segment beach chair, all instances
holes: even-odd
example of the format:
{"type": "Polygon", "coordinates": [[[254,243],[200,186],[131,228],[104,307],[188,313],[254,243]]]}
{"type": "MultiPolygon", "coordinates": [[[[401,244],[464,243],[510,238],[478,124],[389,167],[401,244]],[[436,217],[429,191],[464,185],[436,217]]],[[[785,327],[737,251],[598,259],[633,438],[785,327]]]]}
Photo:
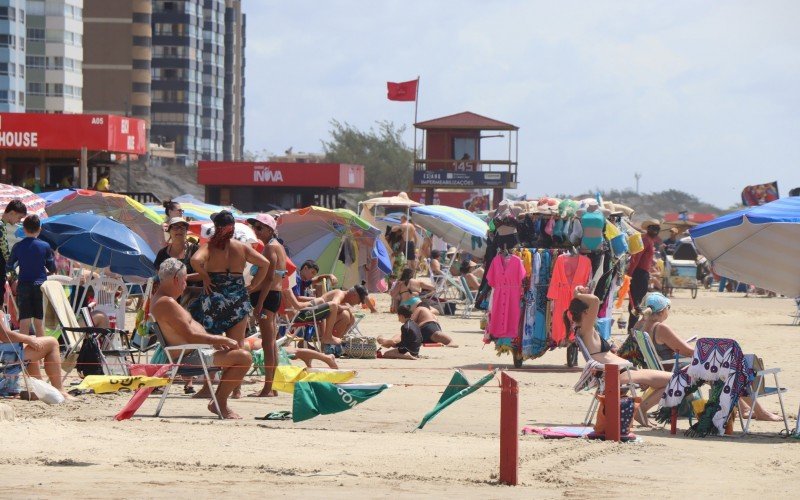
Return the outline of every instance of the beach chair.
{"type": "Polygon", "coordinates": [[[0,343],[0,397],[17,396],[21,390],[20,384],[24,373],[24,345],[16,343],[0,343]]]}
{"type": "Polygon", "coordinates": [[[95,310],[102,312],[108,316],[110,320],[114,319],[115,327],[125,331],[126,306],[128,295],[128,288],[122,279],[106,276],[101,276],[90,280],[89,285],[94,291],[94,295],[96,303],[95,310]]]}
{"type": "Polygon", "coordinates": [[[766,369],[760,368],[761,362],[753,355],[745,355],[749,365],[755,369],[755,377],[749,387],[750,396],[752,400],[751,409],[745,422],[741,408],[738,413],[743,435],[745,435],[749,432],[749,428],[754,412],[755,405],[759,399],[770,396],[778,396],[786,434],[790,433],[787,416],[784,405],[783,396],[789,390],[785,387],[781,387],[778,380],[778,374],[782,370],[779,368],[772,368],[766,369]],[[766,378],[771,375],[775,384],[774,386],[766,386],[766,378]]]}
{"type": "Polygon", "coordinates": [[[164,388],[154,416],[159,417],[170,390],[173,385],[176,377],[188,378],[204,376],[210,387],[211,397],[219,419],[223,419],[213,386],[213,379],[211,375],[221,371],[221,368],[208,366],[202,356],[199,357],[201,365],[200,367],[192,366],[180,366],[183,360],[188,351],[199,349],[208,349],[213,347],[206,344],[185,344],[172,346],[168,345],[163,335],[157,322],[152,320],[151,326],[152,330],[163,350],[171,367],[168,373],[169,382],[164,388]]]}
{"type": "MultiPolygon", "coordinates": [[[[98,329],[104,332],[100,337],[93,333],[88,334],[97,344],[100,356],[100,361],[105,375],[119,375],[126,376],[130,375],[129,367],[134,362],[133,353],[137,351],[131,347],[129,339],[125,331],[118,329],[106,328],[108,329],[98,329]]],[[[96,328],[89,307],[83,307],[80,312],[81,319],[86,327],[96,328]]]]}
{"type": "Polygon", "coordinates": [[[104,341],[119,335],[120,349],[104,349],[110,355],[127,357],[130,349],[125,347],[127,340],[125,332],[118,330],[94,327],[90,319],[86,326],[81,326],[67,298],[62,284],[55,280],[48,280],[41,285],[44,305],[44,326],[47,334],[59,340],[62,348],[62,368],[64,372],[63,379],[67,377],[75,367],[78,353],[83,343],[87,338],[96,343],[101,354],[100,361],[104,374],[127,374],[127,363],[114,367],[103,361],[104,341]]]}
{"type": "MultiPolygon", "coordinates": [[[[654,370],[667,371],[672,371],[675,361],[674,359],[667,361],[662,361],[657,353],[651,337],[647,332],[640,330],[633,330],[632,334],[642,354],[646,368],[654,370]]],[[[678,363],[687,363],[691,362],[691,358],[678,358],[678,363]]]]}
{"type": "MultiPolygon", "coordinates": [[[[599,383],[591,401],[583,422],[583,426],[589,426],[594,418],[594,416],[599,407],[599,400],[598,395],[604,394],[604,378],[601,374],[599,378],[599,383]]],[[[635,369],[632,363],[619,364],[622,378],[627,374],[627,382],[623,382],[621,377],[620,384],[620,390],[628,390],[633,398],[637,398],[637,391],[638,385],[634,383],[631,378],[631,370],[635,369]],[[622,369],[627,369],[623,373],[622,369]]],[[[575,342],[579,349],[583,357],[585,362],[594,361],[582,340],[578,335],[575,335],[575,342]]],[[[640,406],[638,409],[642,421],[647,421],[643,411],[640,406]]],[[[604,366],[600,364],[597,368],[598,371],[604,371],[604,366]]]]}
{"type": "Polygon", "coordinates": [[[794,299],[794,300],[796,307],[796,309],[793,314],[789,315],[792,319],[792,325],[795,326],[800,325],[800,297],[798,297],[794,299]]]}
{"type": "Polygon", "coordinates": [[[469,287],[465,277],[463,276],[459,276],[464,296],[464,300],[463,307],[461,315],[462,319],[466,319],[470,318],[473,309],[475,305],[475,296],[469,287]]]}

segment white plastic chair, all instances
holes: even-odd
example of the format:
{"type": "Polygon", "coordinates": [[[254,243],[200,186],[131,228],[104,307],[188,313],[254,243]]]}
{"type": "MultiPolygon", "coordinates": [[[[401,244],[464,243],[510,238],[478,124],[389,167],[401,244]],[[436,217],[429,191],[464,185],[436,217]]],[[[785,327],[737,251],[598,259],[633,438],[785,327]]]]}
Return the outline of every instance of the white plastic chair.
{"type": "Polygon", "coordinates": [[[95,309],[105,314],[110,319],[115,316],[116,329],[125,330],[125,325],[126,305],[128,294],[128,288],[122,279],[106,276],[101,276],[90,280],[89,285],[94,291],[94,296],[96,304],[95,309]]]}

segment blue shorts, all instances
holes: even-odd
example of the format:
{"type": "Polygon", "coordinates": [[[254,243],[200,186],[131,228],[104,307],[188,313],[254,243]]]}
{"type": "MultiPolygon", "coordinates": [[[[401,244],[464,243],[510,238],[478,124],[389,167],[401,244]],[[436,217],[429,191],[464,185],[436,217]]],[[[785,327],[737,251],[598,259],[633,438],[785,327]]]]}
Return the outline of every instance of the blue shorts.
{"type": "Polygon", "coordinates": [[[41,285],[35,284],[31,282],[19,282],[17,286],[17,298],[16,298],[19,315],[19,320],[34,318],[42,320],[44,315],[43,308],[43,296],[41,290],[41,285]]]}

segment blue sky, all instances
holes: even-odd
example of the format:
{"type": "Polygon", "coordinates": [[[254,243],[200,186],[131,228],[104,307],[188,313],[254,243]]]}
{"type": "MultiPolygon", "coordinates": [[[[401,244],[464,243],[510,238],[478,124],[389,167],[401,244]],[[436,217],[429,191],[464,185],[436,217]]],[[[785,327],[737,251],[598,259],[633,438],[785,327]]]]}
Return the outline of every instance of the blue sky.
{"type": "MultiPolygon", "coordinates": [[[[420,78],[419,121],[469,110],[519,126],[520,191],[532,196],[634,186],[634,172],[641,172],[640,189],[644,192],[678,188],[724,208],[738,202],[744,185],[778,180],[782,196],[800,182],[800,1],[550,1],[512,0],[296,1],[244,0],[247,24],[246,150],[281,153],[291,145],[295,151],[320,152],[333,118],[365,130],[381,119],[408,125],[407,144],[412,144],[413,104],[387,101],[385,82],[420,78]]],[[[484,156],[502,157],[507,144],[491,139],[484,143],[484,156]]]]}

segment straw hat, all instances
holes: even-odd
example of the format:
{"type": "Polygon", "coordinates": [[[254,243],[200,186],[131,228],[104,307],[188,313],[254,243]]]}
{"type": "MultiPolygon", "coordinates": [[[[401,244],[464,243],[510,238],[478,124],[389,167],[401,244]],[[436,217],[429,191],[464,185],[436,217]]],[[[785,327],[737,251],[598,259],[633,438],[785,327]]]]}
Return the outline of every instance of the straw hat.
{"type": "Polygon", "coordinates": [[[640,225],[640,228],[645,231],[647,231],[648,226],[659,226],[659,228],[661,224],[659,220],[648,218],[649,219],[645,219],[640,225]]]}

